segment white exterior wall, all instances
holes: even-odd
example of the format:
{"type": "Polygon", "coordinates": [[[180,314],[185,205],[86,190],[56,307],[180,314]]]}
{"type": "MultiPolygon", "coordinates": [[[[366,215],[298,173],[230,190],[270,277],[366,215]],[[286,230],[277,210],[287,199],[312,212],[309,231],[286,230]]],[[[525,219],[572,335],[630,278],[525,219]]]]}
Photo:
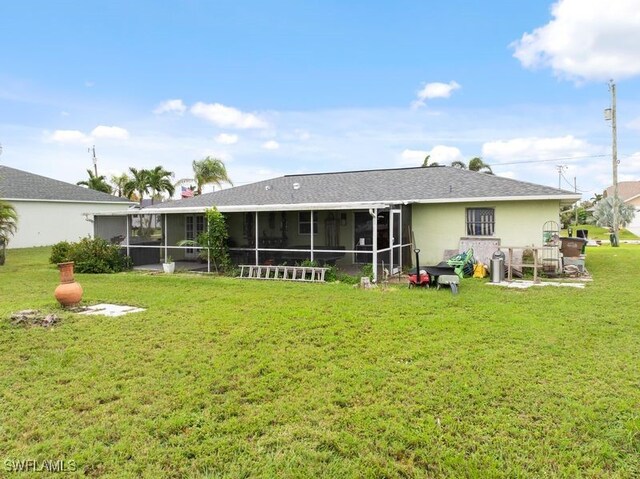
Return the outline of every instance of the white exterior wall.
{"type": "Polygon", "coordinates": [[[626,227],[628,230],[637,236],[640,236],[640,207],[636,207],[636,213],[634,218],[631,223],[629,223],[626,227]]]}
{"type": "Polygon", "coordinates": [[[126,211],[130,205],[126,203],[92,203],[68,202],[34,201],[6,200],[15,208],[18,215],[18,226],[16,234],[9,241],[8,248],[18,248],[51,245],[61,241],[76,241],[82,237],[93,236],[94,230],[93,222],[87,221],[82,213],[90,213],[121,211],[126,211]]]}
{"type": "Polygon", "coordinates": [[[636,213],[634,218],[631,223],[629,223],[626,227],[629,231],[638,236],[640,236],[640,198],[634,198],[625,202],[631,205],[636,208],[636,213]]]}

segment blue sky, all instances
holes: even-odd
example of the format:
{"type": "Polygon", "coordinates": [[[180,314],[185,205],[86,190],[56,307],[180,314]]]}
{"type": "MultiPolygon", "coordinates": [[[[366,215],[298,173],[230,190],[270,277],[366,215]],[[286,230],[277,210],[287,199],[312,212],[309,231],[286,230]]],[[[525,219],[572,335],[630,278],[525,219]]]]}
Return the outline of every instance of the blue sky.
{"type": "Polygon", "coordinates": [[[640,28],[637,0],[619,0],[612,6],[601,0],[562,0],[558,2],[459,1],[439,2],[408,1],[146,2],[6,2],[0,9],[3,25],[0,31],[0,142],[4,147],[1,163],[71,182],[83,179],[92,162],[86,148],[96,144],[100,173],[109,175],[134,167],[166,166],[180,178],[189,176],[191,161],[209,154],[223,158],[236,185],[281,174],[419,165],[427,153],[442,164],[481,155],[499,175],[558,186],[557,164],[567,164],[565,176],[588,196],[610,183],[610,127],[601,114],[610,101],[606,81],[614,77],[618,84],[618,115],[621,180],[640,179],[640,28]]]}

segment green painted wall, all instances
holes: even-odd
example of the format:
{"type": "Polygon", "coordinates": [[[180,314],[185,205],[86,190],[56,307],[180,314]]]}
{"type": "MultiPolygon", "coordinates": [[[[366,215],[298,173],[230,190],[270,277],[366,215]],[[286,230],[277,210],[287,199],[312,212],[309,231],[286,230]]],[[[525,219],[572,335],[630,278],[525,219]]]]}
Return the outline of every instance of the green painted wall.
{"type": "Polygon", "coordinates": [[[420,259],[427,264],[436,264],[442,260],[445,249],[458,249],[460,237],[466,237],[466,208],[483,208],[490,207],[495,208],[495,238],[500,238],[501,245],[512,246],[542,245],[542,236],[543,224],[547,221],[559,221],[559,201],[547,200],[545,201],[531,201],[497,202],[493,204],[485,203],[433,204],[413,204],[412,209],[412,221],[417,247],[421,250],[420,259]]]}

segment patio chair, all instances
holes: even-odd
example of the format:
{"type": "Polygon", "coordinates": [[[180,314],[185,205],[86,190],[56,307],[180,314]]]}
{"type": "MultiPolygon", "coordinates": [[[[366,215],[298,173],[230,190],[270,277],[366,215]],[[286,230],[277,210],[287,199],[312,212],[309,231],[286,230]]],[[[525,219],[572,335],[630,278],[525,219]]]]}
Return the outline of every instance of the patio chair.
{"type": "Polygon", "coordinates": [[[457,255],[453,257],[446,261],[449,266],[453,267],[455,272],[459,278],[463,278],[465,273],[465,269],[474,262],[473,249],[471,248],[465,252],[457,255]]]}

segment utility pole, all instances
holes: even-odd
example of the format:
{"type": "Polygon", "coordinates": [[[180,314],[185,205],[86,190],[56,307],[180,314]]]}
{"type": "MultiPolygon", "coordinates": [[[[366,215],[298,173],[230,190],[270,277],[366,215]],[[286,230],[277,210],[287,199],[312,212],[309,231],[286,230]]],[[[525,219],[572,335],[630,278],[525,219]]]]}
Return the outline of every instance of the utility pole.
{"type": "Polygon", "coordinates": [[[568,168],[566,165],[556,165],[556,169],[558,170],[558,187],[559,191],[561,188],[562,190],[561,185],[562,172],[568,168]]]}
{"type": "MultiPolygon", "coordinates": [[[[579,202],[576,203],[575,216],[575,222],[577,228],[578,222],[578,212],[579,202]]],[[[575,176],[574,177],[574,190],[576,194],[578,192],[577,187],[577,180],[575,176]]]]}
{"type": "Polygon", "coordinates": [[[90,149],[87,150],[91,153],[92,151],[92,157],[94,168],[94,172],[96,177],[98,176],[97,163],[97,159],[95,149],[95,145],[92,145],[94,146],[90,149]]]}
{"type": "Polygon", "coordinates": [[[617,247],[619,243],[618,207],[618,169],[617,146],[617,131],[616,108],[616,85],[614,81],[610,80],[609,85],[609,89],[611,93],[611,108],[605,111],[605,117],[607,120],[611,119],[612,133],[612,162],[613,184],[613,200],[612,204],[613,212],[613,219],[611,244],[613,247],[617,247]]]}

